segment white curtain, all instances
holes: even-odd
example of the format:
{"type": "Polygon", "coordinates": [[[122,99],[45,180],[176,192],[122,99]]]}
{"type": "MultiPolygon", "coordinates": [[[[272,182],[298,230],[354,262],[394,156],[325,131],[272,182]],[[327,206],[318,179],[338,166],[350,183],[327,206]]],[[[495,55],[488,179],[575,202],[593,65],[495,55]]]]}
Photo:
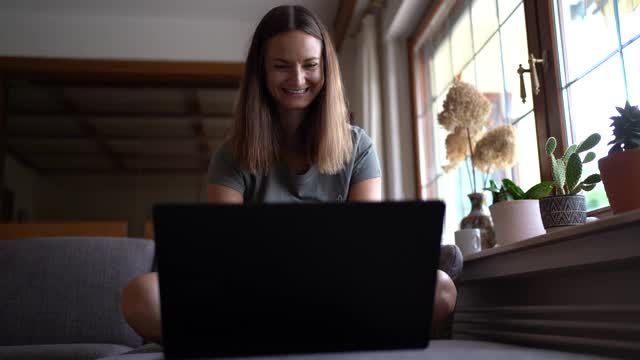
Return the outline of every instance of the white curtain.
{"type": "Polygon", "coordinates": [[[383,125],[382,115],[379,53],[376,28],[376,16],[373,14],[369,14],[362,19],[362,23],[355,42],[358,48],[356,52],[355,83],[356,90],[352,102],[352,108],[354,112],[356,124],[362,127],[372,139],[381,163],[383,178],[383,196],[386,195],[384,173],[385,175],[384,152],[383,125]]]}

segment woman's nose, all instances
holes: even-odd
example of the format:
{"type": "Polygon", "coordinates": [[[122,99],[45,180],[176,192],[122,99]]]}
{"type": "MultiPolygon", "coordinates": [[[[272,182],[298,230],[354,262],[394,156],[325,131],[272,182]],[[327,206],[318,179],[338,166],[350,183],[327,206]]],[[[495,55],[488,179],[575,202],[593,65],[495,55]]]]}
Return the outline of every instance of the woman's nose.
{"type": "Polygon", "coordinates": [[[298,85],[303,85],[305,82],[305,73],[303,68],[299,66],[295,66],[293,69],[292,79],[295,84],[298,85]]]}

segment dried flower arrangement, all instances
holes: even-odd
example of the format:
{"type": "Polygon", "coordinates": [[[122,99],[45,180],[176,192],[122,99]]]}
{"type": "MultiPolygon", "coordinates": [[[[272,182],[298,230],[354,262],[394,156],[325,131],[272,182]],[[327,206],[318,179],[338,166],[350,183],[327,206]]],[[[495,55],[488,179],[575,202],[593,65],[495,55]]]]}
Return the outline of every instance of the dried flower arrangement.
{"type": "Polygon", "coordinates": [[[443,107],[443,111],[438,114],[438,123],[449,132],[445,141],[446,149],[446,157],[449,163],[442,167],[446,174],[454,169],[470,155],[471,159],[471,167],[467,162],[467,167],[473,192],[476,193],[475,168],[486,174],[485,182],[491,172],[496,169],[508,168],[514,165],[516,161],[516,128],[511,125],[502,125],[487,131],[492,124],[488,117],[491,111],[491,102],[473,86],[456,78],[447,94],[443,107]]]}

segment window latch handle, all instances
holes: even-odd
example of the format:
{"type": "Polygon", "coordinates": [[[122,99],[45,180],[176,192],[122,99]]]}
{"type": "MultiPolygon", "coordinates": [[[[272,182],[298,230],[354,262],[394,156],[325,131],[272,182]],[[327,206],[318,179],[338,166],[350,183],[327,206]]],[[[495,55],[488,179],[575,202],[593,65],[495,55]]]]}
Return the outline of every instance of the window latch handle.
{"type": "Polygon", "coordinates": [[[541,59],[536,58],[533,54],[530,54],[528,61],[529,65],[529,69],[524,69],[520,63],[517,71],[519,75],[520,81],[520,96],[524,104],[526,101],[526,91],[525,87],[523,74],[528,72],[529,74],[530,72],[533,95],[536,96],[539,94],[541,90],[538,72],[536,68],[536,64],[540,63],[544,67],[546,64],[546,51],[544,51],[541,59]]]}

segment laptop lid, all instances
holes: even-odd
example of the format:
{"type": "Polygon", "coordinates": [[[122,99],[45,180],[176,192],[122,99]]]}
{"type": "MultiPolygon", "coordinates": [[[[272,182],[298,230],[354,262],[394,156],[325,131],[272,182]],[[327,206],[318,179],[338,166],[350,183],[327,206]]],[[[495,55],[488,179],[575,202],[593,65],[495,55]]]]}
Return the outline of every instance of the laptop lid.
{"type": "Polygon", "coordinates": [[[433,300],[444,213],[444,202],[341,203],[252,205],[166,204],[153,207],[160,288],[164,351],[167,358],[235,356],[355,351],[412,348],[425,348],[429,341],[433,300]]]}

